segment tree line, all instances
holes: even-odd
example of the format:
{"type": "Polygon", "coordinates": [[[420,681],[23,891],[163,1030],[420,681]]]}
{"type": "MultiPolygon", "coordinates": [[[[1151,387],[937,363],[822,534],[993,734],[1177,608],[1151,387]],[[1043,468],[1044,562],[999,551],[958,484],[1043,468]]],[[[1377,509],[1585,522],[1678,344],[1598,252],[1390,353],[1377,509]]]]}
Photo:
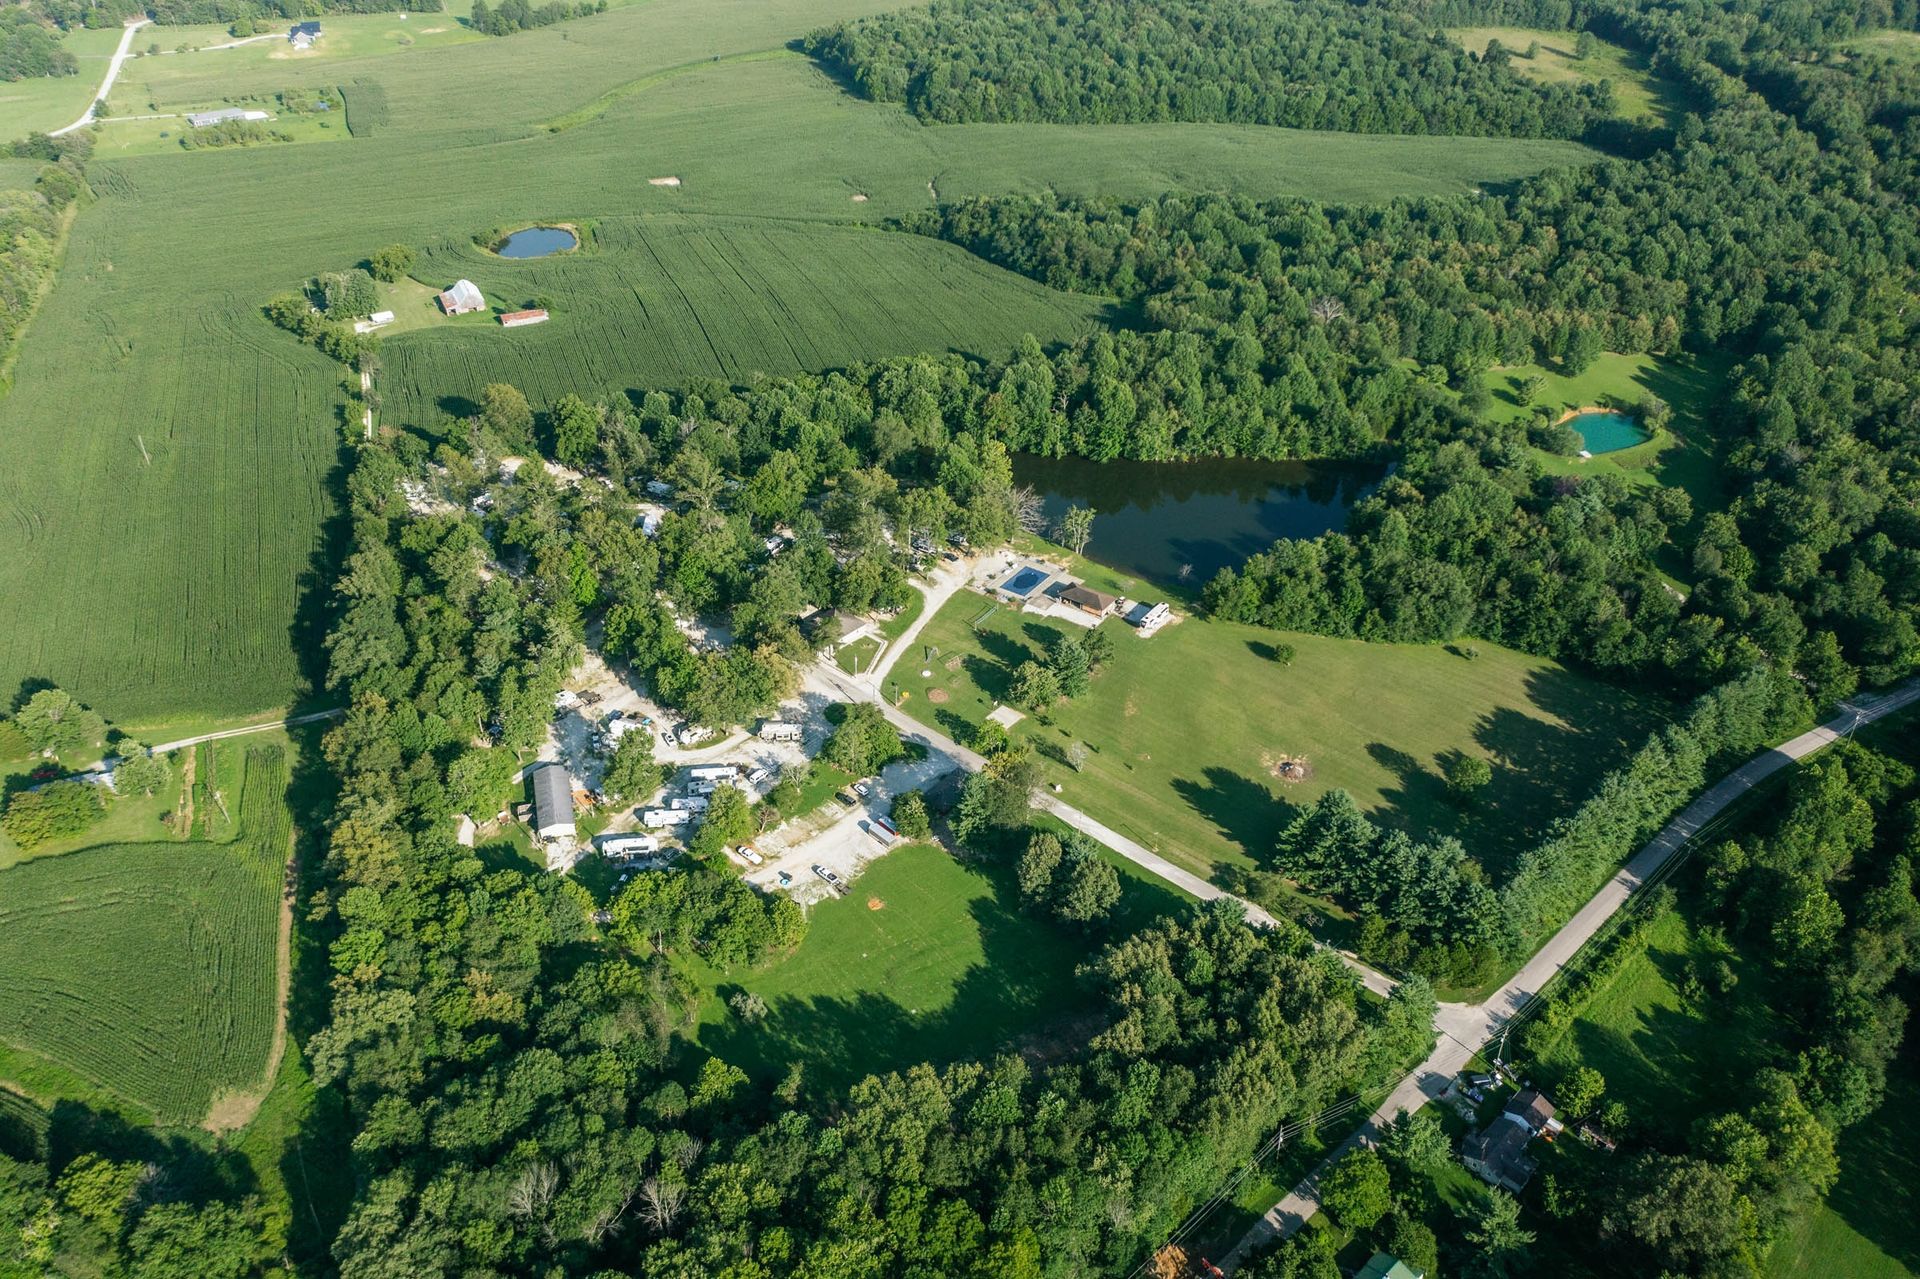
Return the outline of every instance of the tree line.
{"type": "Polygon", "coordinates": [[[60,44],[60,30],[27,7],[11,6],[0,10],[0,83],[35,77],[74,75],[77,71],[77,59],[60,44]]]}
{"type": "Polygon", "coordinates": [[[802,43],[808,53],[873,101],[902,102],[924,120],[946,123],[1034,121],[1113,124],[1155,121],[1218,121],[1346,131],[1572,138],[1585,135],[1614,112],[1611,85],[1534,84],[1494,61],[1475,58],[1430,24],[1396,6],[1348,4],[1325,0],[1278,4],[1254,0],[1053,0],[1037,6],[997,0],[941,0],[932,7],[866,18],[815,33],[802,43]]]}

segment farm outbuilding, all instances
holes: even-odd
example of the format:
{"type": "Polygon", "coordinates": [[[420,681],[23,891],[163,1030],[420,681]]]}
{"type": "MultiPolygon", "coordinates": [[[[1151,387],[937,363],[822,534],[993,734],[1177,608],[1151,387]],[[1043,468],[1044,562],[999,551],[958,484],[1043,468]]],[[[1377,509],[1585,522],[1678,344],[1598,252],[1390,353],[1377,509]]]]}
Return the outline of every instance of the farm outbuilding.
{"type": "Polygon", "coordinates": [[[185,118],[191,128],[202,128],[235,121],[264,121],[271,118],[270,114],[263,110],[252,110],[240,108],[227,108],[206,112],[188,113],[185,118]]]}
{"type": "Polygon", "coordinates": [[[322,35],[320,22],[314,21],[304,21],[295,25],[290,29],[288,37],[289,43],[296,49],[307,49],[322,35]]]}
{"type": "Polygon", "coordinates": [[[535,832],[541,839],[572,838],[576,832],[572,794],[572,781],[565,767],[551,763],[535,771],[532,778],[535,810],[535,832]]]}
{"type": "Polygon", "coordinates": [[[507,328],[520,327],[544,323],[550,318],[546,309],[529,309],[505,313],[500,316],[500,326],[507,328]]]}
{"type": "Polygon", "coordinates": [[[452,287],[439,294],[439,301],[446,315],[459,315],[485,310],[486,304],[480,289],[469,280],[460,278],[452,287]]]}

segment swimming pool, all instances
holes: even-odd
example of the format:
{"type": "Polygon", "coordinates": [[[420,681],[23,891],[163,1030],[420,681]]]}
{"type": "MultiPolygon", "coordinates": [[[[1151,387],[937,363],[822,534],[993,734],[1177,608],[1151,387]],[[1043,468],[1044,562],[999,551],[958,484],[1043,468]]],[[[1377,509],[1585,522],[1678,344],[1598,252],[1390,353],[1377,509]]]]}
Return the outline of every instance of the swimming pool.
{"type": "Polygon", "coordinates": [[[1048,574],[1031,566],[1025,566],[1010,578],[1003,582],[1000,589],[1006,593],[1018,597],[1025,597],[1030,594],[1047,578],[1048,574]]]}
{"type": "Polygon", "coordinates": [[[1584,448],[1591,454],[1597,455],[1634,447],[1652,438],[1631,415],[1611,410],[1595,410],[1580,413],[1566,421],[1565,425],[1580,433],[1584,440],[1584,448]]]}

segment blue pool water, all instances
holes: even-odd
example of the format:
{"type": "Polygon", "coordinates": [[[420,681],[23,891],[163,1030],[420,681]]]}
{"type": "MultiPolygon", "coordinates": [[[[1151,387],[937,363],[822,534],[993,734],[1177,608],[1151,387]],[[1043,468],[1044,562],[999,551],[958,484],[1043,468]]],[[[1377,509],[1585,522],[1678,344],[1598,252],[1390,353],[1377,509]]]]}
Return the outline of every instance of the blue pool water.
{"type": "Polygon", "coordinates": [[[1631,415],[1611,410],[1601,410],[1580,413],[1565,423],[1583,436],[1585,450],[1596,455],[1617,451],[1644,443],[1651,437],[1631,415]]]}
{"type": "Polygon", "coordinates": [[[1002,589],[1007,593],[1022,597],[1029,595],[1048,575],[1031,567],[1024,567],[1003,585],[1002,589]]]}
{"type": "Polygon", "coordinates": [[[512,259],[538,258],[573,249],[579,242],[571,231],[555,227],[532,227],[515,232],[507,237],[495,250],[499,256],[512,259]]]}

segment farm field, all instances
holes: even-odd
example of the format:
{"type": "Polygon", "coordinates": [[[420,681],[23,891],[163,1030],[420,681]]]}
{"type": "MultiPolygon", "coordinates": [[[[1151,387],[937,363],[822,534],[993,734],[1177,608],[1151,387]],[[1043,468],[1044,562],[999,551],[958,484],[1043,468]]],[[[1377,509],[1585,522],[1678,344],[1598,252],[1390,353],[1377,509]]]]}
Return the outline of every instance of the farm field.
{"type": "MultiPolygon", "coordinates": [[[[259,305],[317,272],[348,267],[395,240],[444,254],[494,227],[549,219],[589,223],[678,214],[671,258],[618,267],[644,293],[621,311],[609,279],[569,318],[514,335],[528,355],[507,365],[536,395],[674,384],[694,375],[747,376],[932,349],[997,354],[1026,331],[1054,342],[1081,330],[1098,300],[1062,298],[942,247],[849,230],[969,194],[1044,189],[1142,196],[1175,186],[1358,199],[1454,191],[1593,156],[1570,143],[1319,135],[1230,126],[924,128],[897,108],[853,100],[800,57],[757,57],[824,23],[890,7],[893,0],[809,0],[795,5],[653,0],[514,37],[392,52],[343,40],[341,54],[276,60],[248,49],[137,60],[149,100],[164,109],[298,88],[345,87],[349,141],[102,158],[89,173],[100,199],[77,219],[62,275],[24,339],[0,422],[13,462],[0,484],[0,593],[37,602],[0,639],[0,683],[53,678],[122,722],[184,714],[234,715],[288,704],[313,684],[318,596],[336,553],[325,538],[344,438],[355,430],[346,370],[267,324],[259,305]],[[717,277],[712,245],[725,235],[752,238],[757,281],[717,277]],[[542,125],[605,99],[605,109],[553,133],[542,125]],[[664,324],[707,332],[663,343],[664,324]],[[832,298],[819,296],[826,268],[840,273],[832,298]]],[[[477,325],[460,340],[396,340],[380,394],[401,415],[440,416],[438,402],[494,362],[502,334],[477,325]]]]}
{"type": "Polygon", "coordinates": [[[472,278],[496,308],[510,309],[541,299],[553,308],[550,323],[516,331],[443,319],[383,344],[383,414],[387,422],[432,428],[475,411],[481,387],[492,381],[512,382],[542,406],[567,393],[630,395],[698,372],[739,382],[753,373],[838,367],[890,347],[1000,354],[1030,330],[1063,337],[1090,329],[1103,305],[1096,299],[1056,292],[1007,274],[949,244],[865,227],[797,227],[777,221],[660,215],[599,221],[588,250],[531,261],[506,260],[470,243],[436,246],[414,270],[432,281],[472,278]]]}
{"type": "MultiPolygon", "coordinates": [[[[1426,835],[1456,834],[1494,877],[1556,817],[1583,799],[1601,774],[1641,744],[1662,713],[1661,705],[1571,673],[1554,663],[1481,642],[1479,659],[1468,661],[1452,647],[1368,644],[1188,618],[1143,641],[1118,620],[1103,623],[1114,635],[1115,659],[1084,696],[1056,707],[1048,724],[1027,716],[1013,734],[1036,745],[1048,778],[1063,786],[1062,798],[1196,873],[1260,864],[1290,812],[1332,788],[1345,787],[1378,822],[1426,835]],[[1458,751],[1490,760],[1494,778],[1479,805],[1465,812],[1447,800],[1441,767],[1458,751]],[[1312,773],[1303,783],[1281,783],[1275,771],[1281,755],[1304,756],[1312,773]],[[1066,766],[1065,749],[1077,740],[1092,749],[1083,773],[1066,766]],[[1269,656],[1278,641],[1295,646],[1293,665],[1281,667],[1269,656]]],[[[1013,670],[1067,623],[1047,623],[964,591],[937,613],[889,681],[909,694],[903,710],[962,740],[1006,694],[1013,670]],[[912,668],[931,645],[930,680],[912,668]]],[[[1146,600],[1164,599],[1167,592],[1080,560],[1075,567],[1094,588],[1146,600]]]]}
{"type": "Polygon", "coordinates": [[[1612,83],[1618,116],[1671,126],[1681,105],[1675,86],[1652,72],[1644,55],[1597,38],[1592,52],[1585,60],[1574,57],[1575,31],[1510,27],[1457,28],[1449,32],[1458,43],[1475,54],[1481,54],[1495,38],[1513,55],[1511,65],[1516,72],[1544,83],[1612,83]],[[1538,43],[1536,57],[1525,57],[1527,49],[1538,43]]]}
{"type": "MultiPolygon", "coordinates": [[[[1009,869],[966,867],[933,845],[914,845],[891,852],[871,865],[851,886],[850,895],[814,906],[807,936],[795,953],[762,970],[724,974],[696,961],[688,966],[705,991],[697,1034],[701,1045],[764,1081],[778,1082],[791,1062],[801,1063],[809,1090],[839,1092],[862,1077],[923,1061],[941,1064],[1007,1049],[1046,1050],[1050,1032],[1084,1039],[1087,1002],[1077,988],[1074,969],[1089,954],[1086,940],[1023,911],[1009,869]],[[724,1003],[737,990],[752,991],[767,1001],[768,1017],[752,1027],[741,1022],[724,1003]]],[[[1159,909],[1170,897],[1122,869],[1123,909],[1159,909]]]]}
{"type": "Polygon", "coordinates": [[[229,845],[206,841],[104,845],[61,857],[42,858],[0,872],[0,1076],[21,1084],[30,1095],[111,1098],[162,1124],[198,1123],[218,1094],[258,1084],[275,1025],[276,921],[290,836],[285,748],[268,745],[248,750],[238,839],[229,845]]]}

